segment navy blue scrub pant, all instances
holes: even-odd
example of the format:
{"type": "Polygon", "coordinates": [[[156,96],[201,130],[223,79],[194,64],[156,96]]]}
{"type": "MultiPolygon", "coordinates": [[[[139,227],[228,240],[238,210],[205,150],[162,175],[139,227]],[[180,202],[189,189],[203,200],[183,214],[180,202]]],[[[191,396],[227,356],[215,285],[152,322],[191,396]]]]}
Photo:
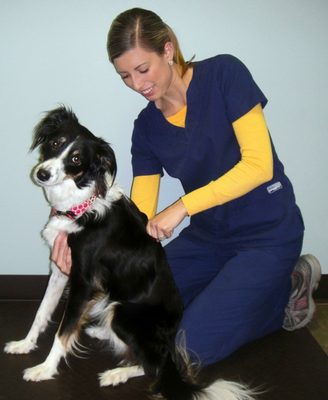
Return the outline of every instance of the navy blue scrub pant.
{"type": "Polygon", "coordinates": [[[201,361],[205,365],[213,363],[226,357],[244,344],[264,336],[281,328],[284,316],[284,311],[290,295],[291,287],[291,273],[301,252],[303,236],[290,242],[286,245],[262,247],[223,245],[214,241],[205,241],[188,226],[178,237],[164,247],[177,285],[184,301],[185,310],[181,325],[186,337],[186,345],[191,357],[201,361]]]}

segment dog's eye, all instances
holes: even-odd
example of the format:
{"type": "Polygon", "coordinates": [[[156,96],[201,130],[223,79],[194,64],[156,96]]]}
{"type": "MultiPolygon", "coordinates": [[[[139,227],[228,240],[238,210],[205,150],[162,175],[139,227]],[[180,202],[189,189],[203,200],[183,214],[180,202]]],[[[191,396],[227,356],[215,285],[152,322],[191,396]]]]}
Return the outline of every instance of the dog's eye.
{"type": "Polygon", "coordinates": [[[60,148],[65,141],[65,138],[57,138],[59,139],[54,139],[49,142],[53,150],[56,150],[60,148]]]}
{"type": "Polygon", "coordinates": [[[53,141],[50,141],[50,144],[53,149],[57,149],[59,146],[59,141],[55,140],[51,140],[53,141]]]}
{"type": "Polygon", "coordinates": [[[81,165],[81,160],[79,155],[77,154],[76,154],[72,156],[72,162],[76,165],[81,165]]]}
{"type": "Polygon", "coordinates": [[[49,142],[51,143],[50,144],[52,148],[52,149],[56,150],[57,149],[61,146],[61,142],[58,140],[53,140],[49,142]]]}

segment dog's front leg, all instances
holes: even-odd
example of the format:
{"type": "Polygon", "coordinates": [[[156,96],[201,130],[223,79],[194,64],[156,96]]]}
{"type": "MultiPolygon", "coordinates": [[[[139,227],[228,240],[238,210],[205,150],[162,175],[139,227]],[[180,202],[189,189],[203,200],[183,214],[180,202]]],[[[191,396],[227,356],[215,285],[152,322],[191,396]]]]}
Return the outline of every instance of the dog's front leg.
{"type": "Polygon", "coordinates": [[[45,380],[53,379],[57,372],[57,368],[62,357],[66,356],[66,351],[64,346],[61,340],[57,334],[56,335],[51,350],[48,356],[44,362],[31,368],[25,369],[23,376],[24,380],[37,382],[45,380]]]}
{"type": "Polygon", "coordinates": [[[62,273],[60,271],[57,267],[53,265],[53,271],[50,277],[45,295],[38,310],[32,325],[24,340],[8,342],[5,346],[4,351],[13,354],[26,354],[33,350],[37,347],[36,343],[40,333],[41,333],[45,330],[52,315],[61,297],[67,282],[68,277],[62,273]]]}
{"type": "Polygon", "coordinates": [[[57,369],[61,358],[64,358],[67,354],[79,349],[78,339],[80,330],[84,322],[87,318],[88,313],[90,309],[89,300],[89,287],[84,285],[82,281],[77,282],[73,279],[71,283],[70,293],[68,298],[64,315],[57,333],[51,350],[48,356],[44,362],[34,367],[26,369],[23,376],[26,381],[34,381],[36,382],[51,379],[58,373],[57,369]]]}

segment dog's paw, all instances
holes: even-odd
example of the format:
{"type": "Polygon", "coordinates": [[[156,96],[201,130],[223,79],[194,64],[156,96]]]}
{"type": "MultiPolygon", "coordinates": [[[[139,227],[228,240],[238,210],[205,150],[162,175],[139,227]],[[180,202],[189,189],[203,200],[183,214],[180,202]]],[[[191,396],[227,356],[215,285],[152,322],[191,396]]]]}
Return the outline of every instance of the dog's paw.
{"type": "Polygon", "coordinates": [[[57,374],[57,370],[52,367],[51,367],[44,362],[44,363],[38,365],[34,367],[26,369],[23,374],[23,379],[26,381],[31,381],[36,382],[53,379],[56,374],[57,374]]]}
{"type": "Polygon", "coordinates": [[[138,366],[132,366],[130,367],[123,367],[117,368],[103,372],[98,375],[99,376],[100,386],[116,386],[123,383],[127,382],[131,378],[141,376],[145,374],[142,368],[138,366]]]}
{"type": "Polygon", "coordinates": [[[100,387],[101,386],[116,386],[122,383],[126,383],[129,378],[129,375],[126,370],[128,368],[118,368],[110,370],[109,370],[99,374],[100,387]]]}
{"type": "Polygon", "coordinates": [[[6,344],[4,348],[4,352],[11,354],[27,354],[33,350],[37,348],[36,344],[28,340],[24,339],[23,340],[17,341],[13,341],[6,343],[6,344]]]}
{"type": "Polygon", "coordinates": [[[89,337],[98,339],[99,340],[108,340],[110,336],[109,337],[108,331],[104,327],[93,325],[91,325],[85,329],[85,332],[89,337]]]}

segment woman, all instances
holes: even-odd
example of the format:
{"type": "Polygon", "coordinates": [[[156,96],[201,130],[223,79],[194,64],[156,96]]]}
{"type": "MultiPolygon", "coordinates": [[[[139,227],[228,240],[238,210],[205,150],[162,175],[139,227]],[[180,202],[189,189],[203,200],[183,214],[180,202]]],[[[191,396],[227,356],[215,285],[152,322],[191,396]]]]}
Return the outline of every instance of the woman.
{"type": "MultiPolygon", "coordinates": [[[[136,119],[132,139],[133,182],[131,196],[137,205],[149,218],[147,229],[149,234],[159,240],[171,237],[175,229],[186,217],[190,216],[190,225],[165,247],[170,266],[185,305],[185,311],[181,326],[185,331],[187,348],[205,364],[210,364],[227,356],[244,344],[281,328],[292,330],[305,325],[313,315],[314,305],[311,295],[320,278],[320,265],[312,255],[300,257],[304,227],[300,211],[296,204],[292,186],[274,149],[263,113],[267,100],[242,62],[230,55],[222,55],[198,62],[185,62],[173,31],[152,11],[135,8],[121,13],[113,22],[109,31],[107,47],[110,60],[126,85],[150,101],[136,119]],[[186,194],[162,211],[156,213],[160,181],[164,169],[170,175],[180,180],[186,194]],[[293,275],[293,292],[291,297],[291,275],[293,275]]],[[[69,253],[64,238],[59,237],[53,255],[54,261],[65,270],[65,258],[69,269],[69,253]]]]}

